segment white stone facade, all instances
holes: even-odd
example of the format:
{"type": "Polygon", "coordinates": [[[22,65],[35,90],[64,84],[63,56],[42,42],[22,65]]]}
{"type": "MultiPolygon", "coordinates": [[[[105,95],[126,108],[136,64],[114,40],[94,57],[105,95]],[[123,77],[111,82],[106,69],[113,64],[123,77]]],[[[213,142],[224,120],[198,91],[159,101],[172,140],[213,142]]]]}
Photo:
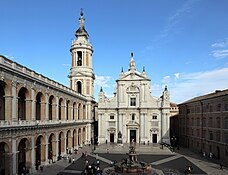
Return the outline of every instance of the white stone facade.
{"type": "Polygon", "coordinates": [[[110,98],[106,97],[102,89],[99,94],[98,111],[98,143],[113,142],[117,142],[118,134],[119,130],[121,132],[122,136],[123,143],[129,143],[133,141],[139,143],[159,143],[164,142],[169,143],[169,129],[170,107],[170,102],[169,93],[166,87],[161,97],[157,98],[152,97],[150,93],[150,80],[147,76],[145,70],[141,73],[136,70],[134,58],[133,59],[133,53],[130,61],[129,68],[127,72],[121,72],[118,80],[116,80],[116,89],[114,93],[114,97],[110,98]]]}

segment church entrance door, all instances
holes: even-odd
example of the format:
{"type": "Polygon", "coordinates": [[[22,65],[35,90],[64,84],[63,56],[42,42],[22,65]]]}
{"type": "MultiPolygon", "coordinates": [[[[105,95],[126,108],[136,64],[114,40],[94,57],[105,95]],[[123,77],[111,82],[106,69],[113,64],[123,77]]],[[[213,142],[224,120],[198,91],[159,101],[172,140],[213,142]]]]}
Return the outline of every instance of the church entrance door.
{"type": "Polygon", "coordinates": [[[130,142],[133,142],[131,141],[136,142],[136,130],[130,130],[130,142]]]}
{"type": "Polygon", "coordinates": [[[110,142],[112,142],[113,144],[114,140],[114,133],[110,133],[110,142]]]}
{"type": "Polygon", "coordinates": [[[152,141],[153,143],[157,143],[157,134],[153,134],[152,137],[152,141]]]}

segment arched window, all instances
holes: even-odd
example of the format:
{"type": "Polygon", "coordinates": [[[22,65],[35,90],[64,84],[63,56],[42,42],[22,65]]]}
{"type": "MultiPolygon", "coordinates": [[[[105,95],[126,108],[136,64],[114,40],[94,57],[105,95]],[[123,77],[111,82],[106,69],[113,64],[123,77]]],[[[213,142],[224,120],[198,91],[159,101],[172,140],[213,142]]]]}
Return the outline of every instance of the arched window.
{"type": "Polygon", "coordinates": [[[81,94],[82,92],[82,86],[80,81],[78,81],[77,84],[77,92],[81,94]]]}
{"type": "Polygon", "coordinates": [[[39,92],[36,97],[36,120],[41,120],[41,100],[42,94],[43,93],[39,92]]]}
{"type": "Polygon", "coordinates": [[[79,103],[78,106],[78,120],[82,119],[81,116],[82,118],[81,109],[81,103],[79,103]]]}
{"type": "Polygon", "coordinates": [[[74,101],[73,106],[73,120],[75,120],[75,113],[76,103],[74,101]]]}
{"type": "Polygon", "coordinates": [[[5,100],[4,95],[5,97],[5,91],[4,90],[5,86],[4,82],[0,81],[0,120],[5,120],[5,100]]]}
{"type": "Polygon", "coordinates": [[[87,106],[83,105],[83,119],[86,119],[86,107],[87,106]]]}
{"type": "Polygon", "coordinates": [[[82,53],[83,52],[79,51],[77,53],[78,58],[77,56],[77,66],[82,66],[82,53]]]}
{"type": "Polygon", "coordinates": [[[62,116],[61,117],[62,114],[62,110],[61,112],[62,107],[61,109],[63,99],[61,98],[60,97],[58,106],[59,110],[59,120],[61,120],[62,116]]]}
{"type": "Polygon", "coordinates": [[[26,95],[27,89],[23,87],[22,87],[19,92],[18,95],[18,119],[22,120],[26,120],[26,95]]]}
{"type": "Polygon", "coordinates": [[[66,106],[66,120],[70,119],[69,118],[69,105],[70,101],[68,99],[66,106]]]}
{"type": "Polygon", "coordinates": [[[54,96],[50,96],[49,101],[49,120],[52,120],[52,118],[53,112],[52,114],[53,106],[52,108],[54,96]]]}

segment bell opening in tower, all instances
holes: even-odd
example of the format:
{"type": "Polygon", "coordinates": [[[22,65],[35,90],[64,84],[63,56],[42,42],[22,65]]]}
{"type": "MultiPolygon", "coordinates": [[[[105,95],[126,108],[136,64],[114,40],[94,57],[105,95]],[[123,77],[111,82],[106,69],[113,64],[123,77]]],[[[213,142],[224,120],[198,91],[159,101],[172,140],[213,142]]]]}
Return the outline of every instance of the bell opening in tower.
{"type": "Polygon", "coordinates": [[[77,83],[77,92],[81,94],[81,82],[79,80],[77,83]]]}
{"type": "Polygon", "coordinates": [[[82,66],[82,52],[81,51],[77,51],[78,58],[77,62],[77,66],[82,66]]]}

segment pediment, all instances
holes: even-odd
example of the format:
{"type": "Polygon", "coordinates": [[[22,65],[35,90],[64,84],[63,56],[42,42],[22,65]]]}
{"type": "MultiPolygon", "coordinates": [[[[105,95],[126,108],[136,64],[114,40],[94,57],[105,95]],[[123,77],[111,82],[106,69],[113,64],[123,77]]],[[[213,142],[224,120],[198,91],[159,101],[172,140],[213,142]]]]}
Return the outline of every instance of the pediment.
{"type": "Polygon", "coordinates": [[[118,80],[148,80],[148,78],[146,78],[139,73],[137,72],[133,72],[135,73],[129,73],[124,76],[118,80]]]}
{"type": "Polygon", "coordinates": [[[139,123],[138,123],[134,121],[130,121],[125,125],[130,126],[139,126],[139,123]]]}

